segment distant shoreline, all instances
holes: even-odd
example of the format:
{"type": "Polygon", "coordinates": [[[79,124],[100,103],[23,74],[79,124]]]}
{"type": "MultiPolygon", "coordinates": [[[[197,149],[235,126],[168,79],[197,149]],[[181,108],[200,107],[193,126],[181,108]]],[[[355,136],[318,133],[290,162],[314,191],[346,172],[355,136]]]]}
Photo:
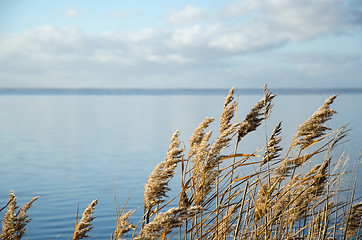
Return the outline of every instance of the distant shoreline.
{"type": "MultiPolygon", "coordinates": [[[[43,88],[39,89],[25,88],[4,88],[0,90],[0,95],[225,95],[230,89],[189,89],[185,88],[177,89],[141,89],[137,88],[119,89],[104,89],[82,88],[78,89],[66,88],[43,88]]],[[[301,88],[276,88],[271,90],[272,92],[279,95],[304,95],[327,94],[362,94],[362,88],[317,88],[313,89],[301,88]]],[[[256,95],[263,94],[263,89],[257,88],[250,88],[246,89],[236,89],[237,92],[242,95],[256,95]]]]}

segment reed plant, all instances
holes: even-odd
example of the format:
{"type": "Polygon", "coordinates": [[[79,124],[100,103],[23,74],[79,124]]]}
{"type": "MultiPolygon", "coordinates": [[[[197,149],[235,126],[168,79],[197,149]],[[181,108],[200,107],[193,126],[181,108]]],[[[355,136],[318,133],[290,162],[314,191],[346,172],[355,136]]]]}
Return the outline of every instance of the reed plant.
{"type": "Polygon", "coordinates": [[[7,210],[2,221],[2,231],[0,235],[0,238],[4,240],[20,240],[24,235],[27,229],[26,225],[32,220],[28,216],[27,211],[35,201],[39,198],[35,196],[32,200],[25,204],[19,209],[19,206],[17,205],[16,196],[12,190],[9,195],[9,200],[5,207],[0,210],[1,212],[7,205],[7,210]]]}
{"type": "MultiPolygon", "coordinates": [[[[352,172],[347,171],[346,164],[349,160],[348,155],[334,156],[336,147],[343,142],[349,130],[347,125],[331,130],[327,123],[337,113],[330,107],[338,96],[330,96],[310,118],[300,125],[290,143],[283,149],[281,144],[282,122],[270,127],[269,122],[275,96],[265,85],[263,98],[252,108],[243,121],[239,122],[237,117],[238,105],[233,88],[229,91],[223,107],[216,137],[209,129],[215,118],[205,118],[195,130],[188,143],[188,151],[181,143],[179,130],[174,133],[165,160],[158,164],[149,176],[144,192],[143,217],[138,222],[130,223],[131,215],[136,209],[126,211],[127,202],[121,210],[116,206],[117,224],[111,235],[111,239],[171,239],[234,239],[362,239],[362,203],[355,195],[358,167],[352,172]],[[253,152],[245,152],[242,146],[248,134],[259,129],[264,122],[265,146],[257,146],[253,152]],[[169,184],[177,173],[180,174],[180,191],[171,190],[169,184]],[[354,185],[348,188],[344,183],[343,178],[354,179],[354,185]]],[[[81,220],[76,225],[73,240],[87,237],[87,233],[91,228],[92,214],[97,201],[95,200],[84,212],[81,220]]],[[[19,220],[20,215],[14,214],[14,204],[10,203],[3,221],[2,239],[21,239],[10,237],[17,222],[30,220],[19,220]]],[[[360,163],[361,157],[355,161],[360,163]]]]}

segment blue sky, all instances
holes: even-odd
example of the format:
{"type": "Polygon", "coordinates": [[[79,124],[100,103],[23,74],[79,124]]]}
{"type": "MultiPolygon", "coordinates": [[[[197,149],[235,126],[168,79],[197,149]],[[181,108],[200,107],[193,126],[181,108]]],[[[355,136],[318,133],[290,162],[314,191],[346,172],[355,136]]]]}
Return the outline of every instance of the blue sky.
{"type": "Polygon", "coordinates": [[[38,0],[0,0],[0,88],[183,88],[229,88],[234,85],[239,88],[261,88],[266,81],[271,88],[300,87],[304,88],[323,87],[327,88],[350,87],[362,87],[362,1],[322,0],[265,0],[217,1],[213,0],[203,1],[108,1],[64,0],[60,1],[38,0]]]}

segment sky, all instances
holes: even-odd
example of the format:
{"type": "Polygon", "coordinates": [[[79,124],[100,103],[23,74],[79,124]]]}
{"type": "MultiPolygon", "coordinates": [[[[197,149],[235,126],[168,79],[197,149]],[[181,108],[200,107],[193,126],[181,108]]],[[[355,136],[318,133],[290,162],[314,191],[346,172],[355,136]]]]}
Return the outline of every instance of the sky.
{"type": "Polygon", "coordinates": [[[72,0],[53,1],[45,0],[0,0],[0,88],[229,88],[233,86],[240,88],[262,88],[265,82],[271,88],[362,88],[362,0],[234,0],[154,1],[136,0],[132,1],[110,0],[106,1],[72,0]]]}

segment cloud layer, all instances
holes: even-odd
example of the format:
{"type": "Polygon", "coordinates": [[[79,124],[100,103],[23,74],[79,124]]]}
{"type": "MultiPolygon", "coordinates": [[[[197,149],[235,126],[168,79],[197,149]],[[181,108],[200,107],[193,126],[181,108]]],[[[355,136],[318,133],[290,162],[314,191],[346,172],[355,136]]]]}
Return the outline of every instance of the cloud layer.
{"type": "MultiPolygon", "coordinates": [[[[262,71],[270,71],[275,68],[264,60],[256,58],[266,56],[272,50],[278,49],[289,44],[299,44],[326,36],[353,34],[361,28],[361,4],[356,6],[337,0],[320,1],[306,0],[270,0],[266,1],[256,0],[247,0],[225,5],[217,11],[209,11],[196,6],[189,5],[177,12],[170,13],[166,18],[171,26],[165,28],[141,29],[128,32],[111,32],[92,35],[74,27],[63,27],[43,26],[15,35],[0,36],[0,78],[4,79],[2,86],[12,86],[80,87],[88,86],[95,87],[143,87],[161,86],[176,87],[202,87],[211,82],[211,86],[219,87],[224,84],[215,77],[227,76],[230,82],[235,81],[237,75],[257,79],[268,75],[261,74],[262,71]],[[203,76],[209,80],[202,80],[203,76]]],[[[320,52],[318,56],[304,52],[305,56],[289,54],[277,54],[273,56],[280,60],[284,67],[288,67],[288,60],[284,58],[293,58],[296,63],[289,68],[298,76],[298,71],[316,78],[328,77],[328,66],[334,66],[333,59],[345,59],[349,65],[343,67],[343,62],[337,62],[342,69],[354,71],[353,64],[361,62],[361,51],[353,55],[342,53],[342,55],[320,52]],[[313,65],[314,58],[318,62],[313,65]]],[[[67,15],[71,17],[78,16],[79,12],[73,9],[68,9],[67,15]]]]}

